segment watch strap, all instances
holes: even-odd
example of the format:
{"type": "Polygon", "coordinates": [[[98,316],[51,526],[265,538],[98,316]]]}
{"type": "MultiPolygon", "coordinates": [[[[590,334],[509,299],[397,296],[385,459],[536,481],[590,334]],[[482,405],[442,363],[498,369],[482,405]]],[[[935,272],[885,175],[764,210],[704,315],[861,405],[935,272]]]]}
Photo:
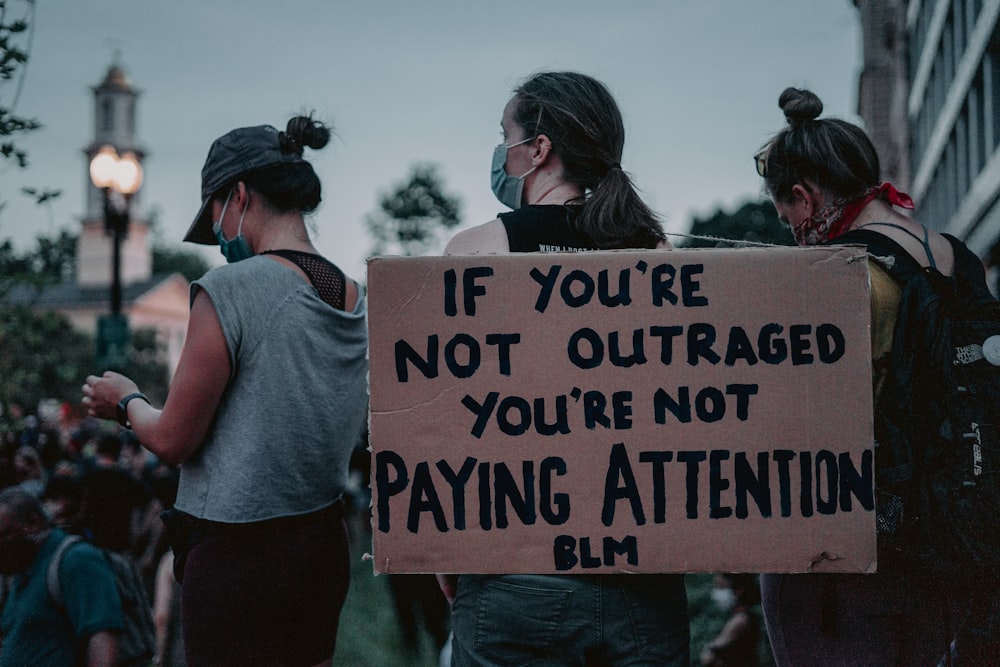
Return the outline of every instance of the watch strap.
{"type": "Polygon", "coordinates": [[[144,400],[148,405],[150,402],[147,396],[140,392],[134,392],[127,395],[120,400],[117,405],[116,412],[117,420],[119,424],[126,428],[130,428],[131,426],[128,419],[127,410],[128,403],[132,400],[138,398],[144,400]]]}

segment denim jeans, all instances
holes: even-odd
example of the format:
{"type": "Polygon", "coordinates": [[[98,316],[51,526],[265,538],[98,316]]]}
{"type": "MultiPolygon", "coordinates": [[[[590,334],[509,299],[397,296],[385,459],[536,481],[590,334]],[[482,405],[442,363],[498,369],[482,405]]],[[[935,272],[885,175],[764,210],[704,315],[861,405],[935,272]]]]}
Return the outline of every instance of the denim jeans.
{"type": "Polygon", "coordinates": [[[452,611],[453,642],[452,666],[576,666],[591,665],[688,667],[689,663],[689,631],[686,594],[682,575],[461,575],[452,611]]]}

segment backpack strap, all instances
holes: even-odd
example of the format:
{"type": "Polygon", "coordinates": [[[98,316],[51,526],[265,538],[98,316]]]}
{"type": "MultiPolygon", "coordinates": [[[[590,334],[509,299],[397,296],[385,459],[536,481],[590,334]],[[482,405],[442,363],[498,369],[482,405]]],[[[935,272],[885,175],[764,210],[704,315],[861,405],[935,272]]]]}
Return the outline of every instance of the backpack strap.
{"type": "Polygon", "coordinates": [[[858,228],[844,233],[831,242],[832,245],[842,245],[853,244],[865,246],[870,254],[876,257],[887,257],[892,258],[892,264],[887,267],[891,275],[899,282],[905,282],[910,278],[923,271],[923,267],[895,240],[881,233],[871,230],[858,228]]]}
{"type": "Polygon", "coordinates": [[[994,301],[995,299],[987,284],[985,271],[982,260],[961,241],[952,235],[946,233],[942,235],[952,244],[954,259],[953,275],[959,282],[963,290],[974,295],[979,299],[985,301],[994,301]]]}
{"type": "Polygon", "coordinates": [[[49,566],[46,575],[46,580],[48,593],[57,606],[62,607],[63,601],[59,573],[59,569],[63,555],[70,547],[83,540],[78,535],[68,535],[58,545],[50,560],[49,566]]]}
{"type": "Polygon", "coordinates": [[[888,226],[903,232],[918,241],[923,246],[930,268],[937,269],[936,262],[930,248],[929,237],[929,232],[926,226],[920,225],[923,230],[923,237],[922,239],[908,229],[900,225],[893,223],[882,221],[884,222],[872,222],[858,228],[861,229],[875,225],[888,226]]]}

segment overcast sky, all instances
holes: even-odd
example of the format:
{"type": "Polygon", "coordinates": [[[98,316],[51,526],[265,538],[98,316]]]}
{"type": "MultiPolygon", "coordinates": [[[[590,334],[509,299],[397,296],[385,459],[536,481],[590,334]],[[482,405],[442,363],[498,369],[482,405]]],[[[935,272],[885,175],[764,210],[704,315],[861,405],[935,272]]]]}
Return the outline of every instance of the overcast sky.
{"type": "MultiPolygon", "coordinates": [[[[16,112],[38,118],[46,127],[22,141],[30,153],[30,169],[0,168],[0,238],[12,237],[22,249],[38,234],[79,228],[88,168],[82,150],[92,140],[93,94],[118,49],[128,77],[139,90],[138,139],[149,150],[140,210],[157,212],[163,241],[179,243],[199,204],[200,170],[212,140],[234,127],[270,123],[282,129],[289,116],[308,109],[335,126],[338,137],[321,152],[308,151],[324,183],[324,203],[315,215],[317,248],[349,273],[361,279],[369,243],[363,218],[376,208],[377,195],[403,179],[414,162],[436,162],[449,192],[461,198],[463,226],[485,223],[503,209],[489,190],[489,166],[503,108],[514,85],[539,69],[578,70],[603,80],[616,97],[627,123],[623,165],[671,232],[686,232],[693,215],[703,216],[762,196],[751,156],[784,123],[776,99],[785,86],[810,87],[826,104],[825,114],[855,120],[861,45],[857,11],[850,0],[508,0],[499,4],[478,1],[202,0],[38,0],[30,62],[16,112]],[[63,189],[63,195],[46,207],[35,206],[19,190],[25,186],[63,189]]],[[[10,85],[0,88],[0,101],[10,104],[10,85]]],[[[216,249],[210,249],[210,260],[223,262],[216,249]]]]}

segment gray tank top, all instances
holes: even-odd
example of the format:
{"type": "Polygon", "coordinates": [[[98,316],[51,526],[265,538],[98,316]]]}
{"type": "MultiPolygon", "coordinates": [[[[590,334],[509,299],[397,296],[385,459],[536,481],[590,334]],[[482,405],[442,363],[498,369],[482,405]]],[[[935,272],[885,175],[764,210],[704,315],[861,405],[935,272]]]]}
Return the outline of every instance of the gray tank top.
{"type": "Polygon", "coordinates": [[[312,512],[332,504],[346,489],[350,453],[360,439],[367,411],[367,355],[366,300],[361,295],[352,313],[332,308],[298,273],[272,259],[258,256],[212,270],[192,285],[192,302],[199,289],[209,295],[223,329],[233,372],[206,439],[192,457],[182,465],[176,507],[197,517],[228,523],[241,523],[312,512]]]}

